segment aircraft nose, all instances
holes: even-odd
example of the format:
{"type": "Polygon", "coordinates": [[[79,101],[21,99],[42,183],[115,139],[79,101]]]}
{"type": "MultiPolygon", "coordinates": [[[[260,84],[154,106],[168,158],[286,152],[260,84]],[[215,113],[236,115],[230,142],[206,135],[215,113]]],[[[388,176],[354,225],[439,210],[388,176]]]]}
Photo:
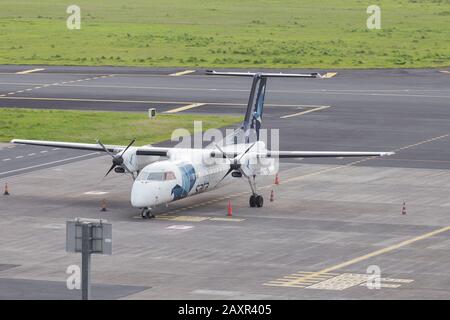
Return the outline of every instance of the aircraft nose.
{"type": "Polygon", "coordinates": [[[131,195],[131,203],[133,207],[142,208],[147,207],[151,207],[154,203],[154,198],[152,194],[152,190],[151,186],[147,185],[147,184],[140,181],[135,181],[132,188],[131,195]]]}

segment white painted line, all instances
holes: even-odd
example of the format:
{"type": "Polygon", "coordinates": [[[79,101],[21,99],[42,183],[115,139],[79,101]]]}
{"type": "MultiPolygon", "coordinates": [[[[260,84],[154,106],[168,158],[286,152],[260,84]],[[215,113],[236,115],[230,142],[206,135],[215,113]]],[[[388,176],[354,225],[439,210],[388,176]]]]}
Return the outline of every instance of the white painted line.
{"type": "Polygon", "coordinates": [[[165,229],[180,230],[186,230],[194,228],[192,227],[194,226],[178,225],[173,225],[168,227],[165,229]]]}
{"type": "Polygon", "coordinates": [[[20,159],[24,157],[25,156],[17,156],[16,159],[20,159]]]}
{"type": "Polygon", "coordinates": [[[192,73],[193,73],[197,70],[187,70],[179,72],[178,72],[168,75],[171,76],[180,76],[192,73]]]}
{"type": "Polygon", "coordinates": [[[60,148],[59,148],[54,148],[50,150],[55,151],[60,150],[60,148]]]}
{"type": "Polygon", "coordinates": [[[36,153],[32,153],[28,154],[28,156],[34,156],[35,154],[36,153]]]}
{"type": "Polygon", "coordinates": [[[40,151],[40,153],[47,153],[49,151],[46,150],[42,150],[44,151],[40,151]]]}
{"type": "Polygon", "coordinates": [[[11,159],[10,158],[6,158],[6,159],[1,160],[5,162],[7,161],[10,161],[11,159]]]}
{"type": "Polygon", "coordinates": [[[444,73],[450,74],[450,71],[444,70],[443,70],[439,72],[444,73]]]}
{"type": "Polygon", "coordinates": [[[25,70],[25,71],[18,72],[15,74],[27,74],[31,73],[46,70],[42,68],[36,68],[38,69],[25,70]]]}
{"type": "Polygon", "coordinates": [[[319,107],[305,111],[297,113],[284,116],[280,117],[280,119],[283,119],[298,116],[313,112],[325,109],[330,108],[330,106],[321,106],[319,107]]]}
{"type": "Polygon", "coordinates": [[[177,108],[169,110],[163,113],[175,113],[187,110],[198,107],[205,105],[205,103],[195,103],[193,104],[192,104],[177,108]]]}
{"type": "Polygon", "coordinates": [[[91,153],[79,156],[68,158],[50,162],[45,163],[37,165],[31,166],[13,170],[8,171],[4,172],[0,172],[0,176],[2,175],[6,175],[6,174],[18,172],[36,168],[43,167],[45,166],[63,162],[67,161],[74,160],[90,156],[94,155],[99,154],[98,152],[94,152],[92,153],[91,153]]]}
{"type": "Polygon", "coordinates": [[[88,192],[83,193],[86,195],[102,195],[107,194],[110,192],[102,191],[90,191],[88,192]]]}

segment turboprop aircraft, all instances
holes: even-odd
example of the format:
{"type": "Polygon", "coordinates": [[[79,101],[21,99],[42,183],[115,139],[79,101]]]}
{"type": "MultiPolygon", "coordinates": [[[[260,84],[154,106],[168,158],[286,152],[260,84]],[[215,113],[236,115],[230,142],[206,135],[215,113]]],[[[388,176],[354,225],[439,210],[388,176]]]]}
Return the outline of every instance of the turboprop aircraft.
{"type": "Polygon", "coordinates": [[[265,143],[260,138],[260,130],[263,116],[266,87],[268,78],[276,77],[320,79],[325,77],[317,73],[303,74],[225,72],[207,71],[207,75],[224,76],[234,76],[251,77],[253,81],[243,122],[232,134],[228,135],[221,141],[216,141],[207,148],[167,148],[147,146],[133,147],[134,139],[126,146],[103,145],[99,140],[96,144],[13,139],[12,143],[84,150],[101,151],[106,153],[112,157],[112,164],[106,174],[107,175],[113,170],[117,173],[128,173],[133,177],[134,181],[131,192],[131,203],[133,207],[141,209],[142,218],[153,218],[152,209],[159,205],[168,203],[217,188],[228,183],[232,183],[240,179],[247,179],[252,192],[249,201],[250,207],[263,207],[264,198],[257,191],[256,180],[257,176],[276,174],[275,160],[286,158],[361,157],[371,157],[391,155],[391,152],[356,152],[334,151],[286,151],[268,150],[265,143]]]}

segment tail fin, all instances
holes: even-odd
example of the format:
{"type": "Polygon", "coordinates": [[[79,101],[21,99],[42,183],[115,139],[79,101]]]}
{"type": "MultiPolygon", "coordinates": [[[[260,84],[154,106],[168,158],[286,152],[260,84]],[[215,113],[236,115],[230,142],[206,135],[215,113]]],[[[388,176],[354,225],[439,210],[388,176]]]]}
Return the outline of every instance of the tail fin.
{"type": "Polygon", "coordinates": [[[299,78],[325,78],[318,73],[302,74],[265,73],[221,72],[207,70],[206,74],[210,75],[229,76],[235,76],[252,77],[253,80],[248,102],[244,120],[240,128],[243,132],[245,138],[244,142],[247,143],[253,142],[251,138],[252,133],[256,134],[256,140],[259,140],[259,131],[261,126],[264,108],[264,104],[267,81],[267,78],[272,77],[299,78]]]}

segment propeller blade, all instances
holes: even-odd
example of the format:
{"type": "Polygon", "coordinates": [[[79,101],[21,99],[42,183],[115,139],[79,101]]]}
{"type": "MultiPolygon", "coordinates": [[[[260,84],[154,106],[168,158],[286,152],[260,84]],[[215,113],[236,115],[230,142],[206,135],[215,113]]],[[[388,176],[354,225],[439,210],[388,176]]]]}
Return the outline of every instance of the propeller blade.
{"type": "Polygon", "coordinates": [[[116,167],[116,163],[115,165],[114,162],[106,174],[105,177],[116,167]]]}
{"type": "Polygon", "coordinates": [[[114,158],[116,156],[110,152],[103,144],[100,140],[95,141],[102,147],[105,152],[114,158]]]}
{"type": "Polygon", "coordinates": [[[226,159],[230,160],[231,162],[231,158],[229,158],[225,152],[223,150],[218,144],[214,142],[214,146],[222,153],[222,156],[226,159]]]}
{"type": "Polygon", "coordinates": [[[219,180],[218,184],[224,180],[233,170],[234,169],[230,168],[220,181],[219,180]]]}
{"type": "Polygon", "coordinates": [[[134,173],[130,170],[128,168],[124,163],[122,166],[126,171],[132,175],[133,180],[134,180],[136,179],[134,173]]]}
{"type": "Polygon", "coordinates": [[[122,155],[126,152],[131,145],[135,143],[136,139],[133,139],[129,144],[124,150],[121,154],[122,155]]]}
{"type": "Polygon", "coordinates": [[[249,151],[250,151],[251,147],[252,149],[253,147],[256,143],[255,141],[244,153],[242,153],[238,159],[239,160],[241,160],[244,155],[249,151]]]}

